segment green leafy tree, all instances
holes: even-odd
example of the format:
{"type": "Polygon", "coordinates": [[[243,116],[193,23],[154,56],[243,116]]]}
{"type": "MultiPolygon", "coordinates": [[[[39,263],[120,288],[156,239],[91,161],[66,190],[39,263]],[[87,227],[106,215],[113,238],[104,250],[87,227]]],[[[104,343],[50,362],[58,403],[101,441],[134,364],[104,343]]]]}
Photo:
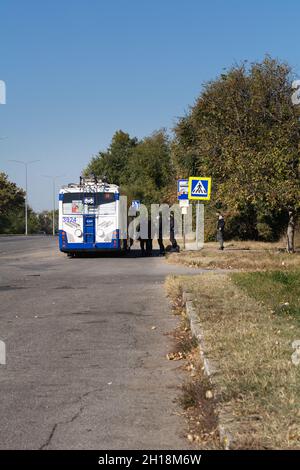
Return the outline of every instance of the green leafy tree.
{"type": "MultiPolygon", "coordinates": [[[[47,234],[52,234],[53,232],[53,212],[51,211],[44,211],[38,214],[39,227],[39,230],[47,234]]],[[[55,213],[55,229],[57,232],[58,228],[58,210],[56,210],[55,213]]]]}
{"type": "MultiPolygon", "coordinates": [[[[300,192],[299,175],[299,145],[300,129],[299,112],[291,102],[292,89],[291,85],[292,79],[291,70],[288,65],[267,57],[262,63],[255,63],[248,67],[244,64],[234,67],[214,81],[207,83],[197,101],[186,116],[180,119],[175,129],[175,137],[173,145],[173,156],[180,174],[186,176],[196,173],[213,177],[213,204],[220,205],[228,211],[232,221],[244,220],[244,237],[256,235],[266,238],[278,237],[284,223],[288,221],[289,209],[294,217],[299,213],[300,192]]],[[[233,234],[238,234],[239,228],[238,223],[232,225],[233,234]]]]}
{"type": "Polygon", "coordinates": [[[127,194],[129,201],[136,198],[141,200],[145,204],[149,204],[152,202],[161,202],[165,189],[169,183],[172,175],[170,140],[165,130],[160,130],[139,141],[137,138],[132,138],[127,134],[121,131],[116,132],[109,147],[106,152],[101,152],[95,157],[91,161],[84,172],[86,176],[92,173],[101,178],[105,175],[109,182],[120,185],[123,193],[127,194]]]}
{"type": "Polygon", "coordinates": [[[171,162],[170,141],[164,129],[160,130],[145,138],[138,143],[133,152],[128,167],[127,178],[123,180],[122,187],[130,199],[137,198],[141,200],[144,204],[158,203],[164,201],[164,192],[172,177],[171,162]]]}
{"type": "MultiPolygon", "coordinates": [[[[23,204],[23,207],[9,212],[5,218],[5,222],[4,227],[2,231],[3,233],[12,234],[24,234],[25,230],[25,207],[23,204]]],[[[28,207],[28,233],[31,234],[40,233],[41,229],[40,223],[38,215],[31,209],[33,208],[28,207]]]]}
{"type": "Polygon", "coordinates": [[[23,190],[17,187],[17,185],[9,180],[7,175],[1,171],[0,176],[0,233],[7,233],[11,228],[11,223],[13,218],[17,218],[19,210],[20,212],[24,206],[24,198],[25,194],[23,190]]]}
{"type": "Polygon", "coordinates": [[[133,150],[137,144],[137,138],[132,138],[126,133],[120,130],[114,134],[110,145],[106,151],[100,152],[97,156],[93,157],[83,174],[87,175],[93,174],[100,178],[105,177],[111,182],[115,184],[120,184],[122,179],[126,175],[129,161],[131,155],[133,150]]]}
{"type": "MultiPolygon", "coordinates": [[[[7,175],[3,173],[0,173],[0,233],[22,234],[25,230],[25,192],[21,189],[17,187],[17,185],[9,180],[7,175]]],[[[28,206],[28,233],[37,233],[41,230],[39,216],[28,206]]]]}
{"type": "Polygon", "coordinates": [[[30,208],[30,209],[28,212],[28,233],[32,234],[36,234],[40,232],[41,230],[39,218],[38,214],[36,213],[30,208]]]}
{"type": "Polygon", "coordinates": [[[12,210],[18,209],[24,204],[24,200],[25,194],[23,190],[17,187],[15,183],[8,181],[8,177],[5,173],[1,172],[0,175],[0,216],[7,214],[12,210]]]}

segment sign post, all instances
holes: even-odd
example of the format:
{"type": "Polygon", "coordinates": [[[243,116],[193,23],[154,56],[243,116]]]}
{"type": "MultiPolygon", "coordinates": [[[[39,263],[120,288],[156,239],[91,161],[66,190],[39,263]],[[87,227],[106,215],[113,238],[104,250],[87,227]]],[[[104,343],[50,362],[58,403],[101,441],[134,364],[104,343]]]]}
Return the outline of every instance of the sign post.
{"type": "Polygon", "coordinates": [[[188,179],[179,179],[177,182],[177,196],[179,201],[188,200],[188,179]]]}
{"type": "MultiPolygon", "coordinates": [[[[189,178],[188,187],[188,200],[197,200],[196,211],[196,249],[199,249],[199,242],[200,220],[201,219],[200,214],[201,210],[199,201],[209,201],[211,194],[211,177],[199,177],[193,176],[189,178]]],[[[204,226],[203,229],[203,237],[200,237],[204,239],[204,226]]]]}
{"type": "Polygon", "coordinates": [[[197,201],[196,210],[196,247],[198,251],[199,239],[199,225],[200,209],[200,205],[199,201],[197,201]]]}

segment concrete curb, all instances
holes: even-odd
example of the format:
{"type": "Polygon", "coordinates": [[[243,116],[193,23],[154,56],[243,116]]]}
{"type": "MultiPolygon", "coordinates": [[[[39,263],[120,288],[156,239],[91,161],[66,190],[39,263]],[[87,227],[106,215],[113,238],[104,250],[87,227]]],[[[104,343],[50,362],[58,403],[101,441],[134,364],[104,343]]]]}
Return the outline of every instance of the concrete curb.
{"type": "MultiPolygon", "coordinates": [[[[193,294],[184,291],[182,298],[186,309],[186,314],[189,320],[192,334],[198,340],[200,355],[202,360],[205,373],[214,387],[216,396],[218,396],[218,385],[216,379],[218,372],[217,363],[208,357],[203,331],[200,320],[193,303],[193,294]]],[[[220,443],[225,450],[230,450],[232,444],[234,440],[233,434],[230,430],[230,423],[233,424],[233,416],[230,414],[230,410],[220,409],[217,410],[218,418],[218,427],[220,438],[220,443]]]]}

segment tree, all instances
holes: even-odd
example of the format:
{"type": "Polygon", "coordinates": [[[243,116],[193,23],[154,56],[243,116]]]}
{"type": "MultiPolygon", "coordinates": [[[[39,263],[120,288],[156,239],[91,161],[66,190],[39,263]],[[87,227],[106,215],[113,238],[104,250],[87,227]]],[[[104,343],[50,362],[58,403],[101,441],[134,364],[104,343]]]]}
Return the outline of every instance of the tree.
{"type": "MultiPolygon", "coordinates": [[[[4,173],[0,173],[0,233],[24,233],[25,229],[25,193],[22,189],[18,188],[16,184],[8,180],[8,176],[4,173]]],[[[39,216],[35,213],[31,207],[28,207],[28,233],[36,233],[41,230],[39,216]]]]}
{"type": "Polygon", "coordinates": [[[155,132],[150,136],[145,138],[138,143],[133,152],[128,165],[127,178],[123,180],[122,187],[129,198],[138,198],[145,204],[158,203],[163,202],[165,190],[172,177],[171,164],[170,141],[165,130],[160,130],[155,132]]]}
{"type": "Polygon", "coordinates": [[[84,172],[86,176],[90,174],[94,174],[100,178],[105,176],[109,182],[116,184],[120,184],[126,173],[128,164],[132,151],[137,144],[137,139],[129,137],[129,134],[119,130],[114,135],[110,145],[107,150],[103,152],[99,152],[97,156],[93,157],[84,172]]]}
{"type": "MultiPolygon", "coordinates": [[[[52,211],[44,211],[38,214],[39,227],[39,230],[46,233],[47,234],[52,234],[53,232],[53,215],[52,211]]],[[[56,210],[55,213],[55,230],[58,230],[58,210],[56,210]]]]}
{"type": "Polygon", "coordinates": [[[0,216],[8,214],[12,210],[19,208],[24,204],[24,200],[25,194],[23,190],[17,187],[15,183],[8,181],[8,177],[5,173],[1,172],[0,175],[0,216]]]}
{"type": "Polygon", "coordinates": [[[9,181],[8,177],[5,173],[1,172],[0,175],[0,233],[6,233],[10,227],[12,218],[14,217],[16,218],[19,211],[24,208],[24,200],[25,194],[23,190],[17,187],[15,183],[9,181]]]}
{"type": "Polygon", "coordinates": [[[139,141],[137,138],[132,138],[127,134],[122,131],[117,131],[114,135],[111,143],[107,150],[103,152],[99,152],[98,156],[93,158],[92,160],[84,171],[86,175],[93,173],[100,178],[106,176],[109,182],[120,185],[122,192],[126,194],[130,200],[135,199],[139,199],[145,204],[149,204],[153,202],[161,202],[165,190],[172,176],[172,172],[170,144],[170,140],[165,130],[159,130],[139,141]]]}
{"type": "Polygon", "coordinates": [[[173,146],[173,155],[180,173],[185,176],[195,173],[212,176],[213,180],[213,204],[221,203],[233,217],[239,218],[245,214],[252,214],[247,224],[245,235],[252,233],[254,227],[257,236],[277,237],[283,225],[287,220],[289,211],[296,217],[300,210],[299,159],[300,126],[299,110],[294,107],[291,101],[292,91],[292,77],[290,67],[267,56],[262,63],[255,63],[248,67],[244,64],[232,68],[216,80],[205,85],[203,91],[195,104],[186,116],[179,120],[175,129],[175,138],[173,146]]]}

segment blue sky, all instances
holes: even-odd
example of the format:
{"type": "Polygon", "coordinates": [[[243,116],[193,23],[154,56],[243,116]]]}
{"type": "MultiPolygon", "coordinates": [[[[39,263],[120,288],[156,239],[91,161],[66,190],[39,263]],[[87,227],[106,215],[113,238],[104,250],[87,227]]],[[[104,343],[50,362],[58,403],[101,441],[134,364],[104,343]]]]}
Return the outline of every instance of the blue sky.
{"type": "Polygon", "coordinates": [[[297,0],[254,0],[246,2],[235,0],[181,0],[0,0],[0,79],[7,83],[7,104],[0,106],[0,137],[6,137],[0,140],[0,171],[4,171],[20,186],[24,187],[24,168],[8,159],[41,160],[29,169],[29,201],[35,210],[51,208],[51,182],[41,175],[66,175],[60,183],[77,180],[81,171],[92,156],[108,145],[114,132],[119,128],[140,138],[161,127],[172,128],[178,116],[182,116],[199,94],[203,82],[215,78],[224,68],[246,59],[250,61],[261,60],[266,53],[289,62],[294,68],[296,77],[300,78],[300,59],[298,51],[300,4],[297,0]]]}

